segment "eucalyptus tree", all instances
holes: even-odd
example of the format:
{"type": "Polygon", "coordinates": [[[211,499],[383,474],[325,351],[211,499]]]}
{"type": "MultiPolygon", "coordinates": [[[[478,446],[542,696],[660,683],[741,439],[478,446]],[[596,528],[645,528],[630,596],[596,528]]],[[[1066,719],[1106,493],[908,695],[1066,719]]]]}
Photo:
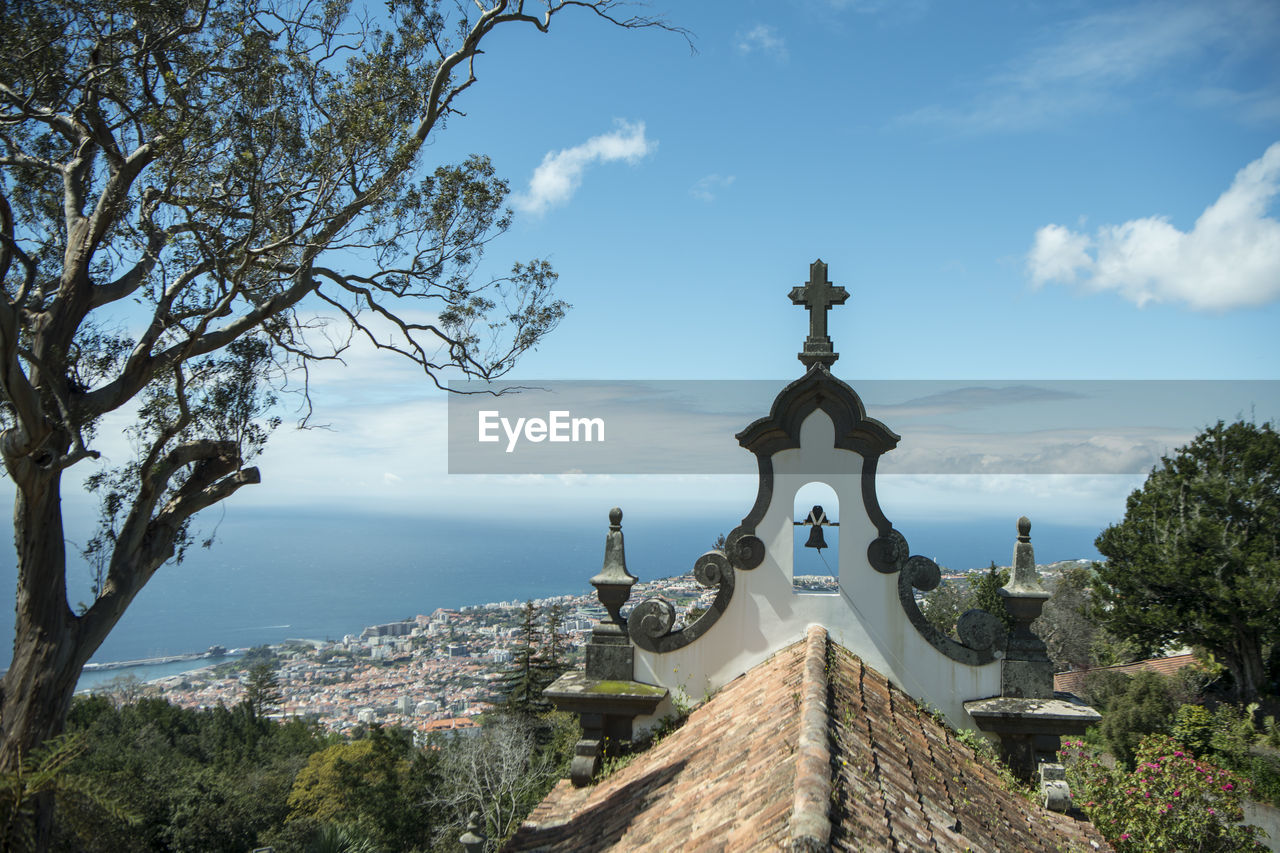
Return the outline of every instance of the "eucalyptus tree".
{"type": "Polygon", "coordinates": [[[544,260],[515,263],[508,276],[480,276],[478,263],[491,240],[508,228],[507,186],[481,154],[450,164],[427,163],[427,143],[459,109],[496,29],[547,30],[561,14],[577,9],[623,27],[665,26],[654,18],[626,16],[614,0],[390,1],[365,11],[338,0],[18,0],[5,4],[0,30],[0,399],[3,463],[16,487],[17,608],[13,661],[0,686],[0,772],[17,768],[21,755],[61,730],[79,672],[153,574],[190,544],[192,516],[260,480],[252,461],[274,427],[272,393],[285,373],[333,357],[358,336],[414,363],[439,386],[446,371],[483,378],[501,375],[558,324],[567,306],[552,293],[556,274],[544,260]],[[61,490],[71,469],[86,472],[103,505],[102,524],[85,549],[97,572],[92,599],[77,610],[68,604],[61,490]],[[94,464],[96,429],[111,412],[130,418],[134,459],[113,469],[94,464]],[[338,330],[315,328],[324,316],[337,319],[338,330]]]}

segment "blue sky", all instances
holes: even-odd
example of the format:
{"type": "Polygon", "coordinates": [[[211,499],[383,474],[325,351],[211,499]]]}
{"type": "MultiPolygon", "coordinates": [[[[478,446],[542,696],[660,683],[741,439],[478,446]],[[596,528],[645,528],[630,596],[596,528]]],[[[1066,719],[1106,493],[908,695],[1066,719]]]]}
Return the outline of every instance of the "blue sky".
{"type": "MultiPolygon", "coordinates": [[[[652,4],[651,9],[693,33],[695,53],[678,34],[616,29],[587,14],[564,14],[547,35],[521,27],[497,33],[476,65],[478,81],[428,149],[426,167],[485,152],[511,184],[515,223],[489,250],[485,272],[502,273],[515,259],[548,258],[560,273],[559,295],[574,307],[559,328],[511,374],[516,380],[787,379],[798,377],[807,317],[786,298],[819,256],[852,296],[829,316],[841,378],[935,380],[1280,379],[1280,71],[1280,6],[1273,2],[1135,3],[1035,2],[942,3],[857,0],[652,4]]],[[[261,461],[263,482],[228,501],[228,514],[264,507],[351,507],[354,511],[473,515],[479,512],[600,515],[613,503],[650,514],[742,516],[755,496],[753,477],[449,476],[445,403],[411,368],[356,348],[343,366],[325,366],[311,377],[321,430],[278,430],[261,461]]],[[[1099,526],[1122,516],[1124,496],[1141,477],[895,477],[880,489],[890,519],[1021,515],[1099,526]]],[[[1271,396],[1213,414],[1188,406],[1185,436],[1213,418],[1280,417],[1280,402],[1271,396]]],[[[125,450],[105,427],[101,444],[110,459],[125,450]]],[[[71,515],[87,513],[89,502],[70,488],[71,515]]]]}
{"type": "MultiPolygon", "coordinates": [[[[435,139],[428,155],[443,161],[484,151],[511,183],[517,221],[488,254],[494,272],[518,258],[549,257],[560,273],[559,294],[574,307],[559,329],[511,375],[519,380],[786,379],[797,377],[806,316],[786,298],[819,256],[852,297],[829,316],[839,375],[849,380],[1276,379],[1280,365],[1280,146],[1280,7],[1273,3],[891,3],[799,1],[652,5],[652,9],[693,32],[696,54],[673,33],[617,30],[587,15],[563,16],[549,35],[511,29],[489,45],[460,117],[435,139]]],[[[599,505],[630,502],[654,511],[744,514],[755,492],[751,479],[446,476],[442,401],[407,371],[356,354],[346,370],[327,373],[317,402],[339,433],[278,436],[263,462],[264,482],[244,504],[294,494],[327,500],[337,491],[306,471],[305,460],[330,451],[351,463],[334,482],[374,506],[449,513],[496,505],[522,512],[594,512],[599,505]]],[[[1135,478],[952,478],[896,478],[881,489],[890,517],[1028,513],[1097,525],[1118,519],[1135,478]]],[[[1215,418],[1280,416],[1280,400],[1248,400],[1216,414],[1187,406],[1185,437],[1215,418]]]]}

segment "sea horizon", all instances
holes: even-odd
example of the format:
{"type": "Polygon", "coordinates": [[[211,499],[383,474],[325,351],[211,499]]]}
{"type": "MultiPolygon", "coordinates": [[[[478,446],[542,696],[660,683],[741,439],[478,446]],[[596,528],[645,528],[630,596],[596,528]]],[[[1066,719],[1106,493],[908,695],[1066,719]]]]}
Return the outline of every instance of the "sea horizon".
{"type": "MultiPolygon", "coordinates": [[[[607,525],[596,518],[557,523],[521,523],[277,510],[262,510],[222,520],[213,549],[192,548],[182,564],[163,566],[90,661],[106,663],[202,652],[213,646],[245,648],[299,638],[337,640],[371,625],[406,619],[438,609],[590,593],[589,578],[600,568],[607,525]]],[[[712,517],[625,522],[628,569],[642,581],[688,574],[696,558],[736,524],[712,517]]],[[[1008,564],[1014,539],[1010,519],[897,524],[916,552],[953,571],[1008,564]]],[[[1093,546],[1097,526],[1043,524],[1033,531],[1038,563],[1099,558],[1093,546]]],[[[17,582],[12,554],[8,554],[0,575],[17,582]]],[[[0,630],[13,636],[13,611],[0,615],[0,630]]],[[[807,567],[797,562],[796,574],[824,574],[821,562],[807,567]]]]}

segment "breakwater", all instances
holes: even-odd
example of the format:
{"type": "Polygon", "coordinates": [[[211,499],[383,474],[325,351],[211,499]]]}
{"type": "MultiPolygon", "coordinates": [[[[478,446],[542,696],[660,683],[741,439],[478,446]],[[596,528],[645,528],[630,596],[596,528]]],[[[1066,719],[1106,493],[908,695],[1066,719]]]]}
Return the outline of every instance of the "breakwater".
{"type": "Polygon", "coordinates": [[[100,662],[91,662],[84,664],[83,672],[97,672],[139,667],[154,666],[175,663],[180,663],[225,657],[229,654],[226,648],[219,646],[214,646],[203,652],[161,656],[157,657],[122,661],[100,662]]]}

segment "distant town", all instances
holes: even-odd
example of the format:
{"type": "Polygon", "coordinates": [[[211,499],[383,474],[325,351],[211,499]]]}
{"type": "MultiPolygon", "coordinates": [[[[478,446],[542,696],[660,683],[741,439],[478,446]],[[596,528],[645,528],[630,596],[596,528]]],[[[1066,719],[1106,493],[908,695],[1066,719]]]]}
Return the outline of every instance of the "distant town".
{"type": "MultiPolygon", "coordinates": [[[[423,738],[434,732],[475,728],[475,717],[489,710],[495,681],[512,662],[520,640],[524,602],[510,601],[436,611],[404,620],[366,627],[359,635],[348,634],[339,641],[299,639],[249,651],[219,664],[216,655],[227,651],[216,647],[200,655],[177,656],[173,659],[209,657],[210,666],[140,684],[130,675],[98,686],[92,692],[109,693],[125,690],[163,697],[173,704],[194,709],[237,704],[244,696],[248,669],[255,660],[274,659],[282,699],[271,715],[282,718],[303,717],[341,734],[371,723],[407,728],[423,738]]],[[[562,609],[560,632],[568,662],[576,663],[595,623],[606,615],[594,592],[550,597],[533,602],[543,613],[554,604],[562,609]]],[[[706,606],[715,595],[688,576],[636,583],[631,603],[659,594],[675,605],[682,619],[692,607],[706,606]]]]}
{"type": "MultiPolygon", "coordinates": [[[[281,697],[271,716],[310,719],[334,732],[348,733],[360,725],[378,724],[409,729],[421,740],[438,731],[464,732],[477,726],[476,718],[490,709],[496,681],[511,665],[520,641],[524,602],[510,601],[435,611],[399,621],[369,626],[358,635],[348,634],[339,641],[300,639],[252,650],[220,663],[216,662],[228,651],[217,646],[199,655],[174,656],[174,660],[209,658],[210,666],[140,684],[130,675],[94,688],[92,692],[111,693],[125,690],[163,697],[171,703],[193,709],[236,705],[244,696],[250,665],[262,659],[274,661],[281,697]]],[[[554,605],[561,607],[560,631],[568,663],[576,663],[595,623],[606,615],[593,591],[579,595],[562,595],[533,601],[543,614],[554,605]]],[[[701,587],[691,575],[637,583],[629,601],[633,605],[651,596],[662,596],[675,606],[678,619],[686,619],[691,610],[708,606],[716,591],[701,587]]],[[[836,580],[829,575],[796,576],[796,591],[835,592],[836,580]]],[[[1070,561],[1039,566],[1046,580],[1052,580],[1065,568],[1089,561],[1070,561]]],[[[963,580],[965,572],[944,572],[943,580],[963,580]]]]}

